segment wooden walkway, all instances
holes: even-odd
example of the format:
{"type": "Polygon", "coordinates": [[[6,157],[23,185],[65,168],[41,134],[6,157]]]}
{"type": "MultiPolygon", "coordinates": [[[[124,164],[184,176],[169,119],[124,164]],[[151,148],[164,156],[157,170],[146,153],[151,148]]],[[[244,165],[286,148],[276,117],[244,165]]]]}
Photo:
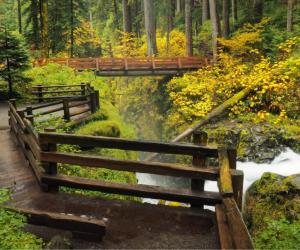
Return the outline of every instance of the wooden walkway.
{"type": "Polygon", "coordinates": [[[52,62],[57,63],[71,67],[77,70],[94,70],[98,76],[149,76],[172,75],[181,74],[198,69],[209,64],[209,60],[207,58],[195,57],[177,57],[161,58],[148,57],[144,58],[59,58],[39,59],[34,62],[34,66],[42,66],[52,62]]]}
{"type": "MultiPolygon", "coordinates": [[[[127,201],[111,200],[105,200],[98,197],[91,197],[73,194],[61,193],[46,193],[41,190],[30,168],[26,163],[25,159],[22,154],[20,148],[16,146],[13,136],[8,129],[0,130],[0,145],[1,149],[0,166],[0,187],[10,188],[14,191],[13,199],[10,204],[15,207],[20,208],[33,209],[45,211],[91,217],[107,221],[107,229],[106,235],[101,243],[94,243],[76,239],[72,241],[74,247],[93,248],[145,248],[201,248],[212,249],[219,248],[218,234],[216,225],[215,216],[213,212],[196,209],[150,205],[127,201]]],[[[61,234],[68,235],[67,231],[60,231],[38,226],[30,226],[28,230],[44,237],[48,241],[54,234],[61,234]]]]}

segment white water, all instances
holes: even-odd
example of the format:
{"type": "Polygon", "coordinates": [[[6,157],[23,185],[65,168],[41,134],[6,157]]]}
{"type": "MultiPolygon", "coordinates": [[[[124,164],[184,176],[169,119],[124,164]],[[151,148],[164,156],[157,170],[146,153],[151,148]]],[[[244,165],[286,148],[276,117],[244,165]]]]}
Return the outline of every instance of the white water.
{"type": "MultiPolygon", "coordinates": [[[[270,172],[282,175],[287,176],[300,173],[300,154],[295,153],[291,149],[287,148],[285,152],[283,152],[279,155],[269,164],[259,164],[252,162],[237,162],[237,169],[244,171],[244,193],[252,183],[261,177],[264,172],[270,172]]],[[[155,185],[167,187],[184,187],[186,188],[190,185],[188,181],[181,178],[172,178],[154,175],[137,173],[137,177],[140,184],[155,185]]],[[[205,186],[205,190],[210,191],[218,191],[217,183],[210,181],[206,181],[205,186]]],[[[157,203],[157,200],[148,199],[144,199],[144,202],[157,203]]]]}

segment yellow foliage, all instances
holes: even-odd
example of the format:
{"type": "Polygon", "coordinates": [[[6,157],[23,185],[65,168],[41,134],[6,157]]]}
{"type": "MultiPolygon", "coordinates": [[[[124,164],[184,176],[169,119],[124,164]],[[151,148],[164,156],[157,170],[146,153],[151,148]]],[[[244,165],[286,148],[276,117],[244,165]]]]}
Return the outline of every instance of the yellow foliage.
{"type": "Polygon", "coordinates": [[[93,47],[95,48],[100,45],[100,40],[96,33],[96,32],[91,25],[91,23],[87,21],[82,21],[80,25],[74,29],[74,39],[75,45],[80,46],[81,46],[85,44],[89,44],[93,47]]]}

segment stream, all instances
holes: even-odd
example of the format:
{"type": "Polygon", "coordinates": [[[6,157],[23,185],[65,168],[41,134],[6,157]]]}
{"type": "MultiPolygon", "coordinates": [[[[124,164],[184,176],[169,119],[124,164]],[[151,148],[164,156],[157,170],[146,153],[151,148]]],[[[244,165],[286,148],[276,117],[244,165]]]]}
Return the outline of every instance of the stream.
{"type": "MultiPolygon", "coordinates": [[[[300,161],[300,154],[295,153],[291,149],[287,148],[284,152],[280,153],[271,163],[259,164],[252,162],[237,162],[237,169],[244,171],[244,194],[251,184],[262,176],[262,174],[266,172],[270,172],[282,175],[287,176],[300,173],[299,167],[300,161]]],[[[137,173],[138,182],[139,184],[156,185],[166,187],[189,188],[190,183],[187,179],[161,176],[157,175],[137,173]]],[[[209,181],[205,181],[205,190],[210,191],[218,191],[217,182],[209,181]]],[[[158,200],[150,199],[144,199],[143,201],[148,203],[157,204],[158,200]]]]}

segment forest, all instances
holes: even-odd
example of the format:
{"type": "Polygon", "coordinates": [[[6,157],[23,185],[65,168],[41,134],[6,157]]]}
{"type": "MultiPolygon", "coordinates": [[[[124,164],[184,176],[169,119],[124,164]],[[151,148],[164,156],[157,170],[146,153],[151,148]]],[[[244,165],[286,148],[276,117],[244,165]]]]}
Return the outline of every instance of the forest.
{"type": "MultiPolygon", "coordinates": [[[[41,91],[38,86],[45,88],[44,100],[51,99],[51,89],[55,95],[53,99],[63,98],[61,85],[70,85],[66,93],[76,93],[78,85],[85,84],[98,93],[97,101],[99,105],[83,122],[75,122],[62,116],[31,113],[35,120],[34,127],[39,133],[50,127],[61,133],[89,136],[100,136],[136,140],[145,140],[192,144],[194,132],[201,132],[206,139],[205,145],[220,147],[228,146],[236,150],[237,169],[244,171],[244,190],[242,216],[256,249],[300,249],[300,243],[300,86],[300,1],[294,0],[0,0],[0,112],[7,114],[7,100],[16,99],[17,106],[23,107],[42,98],[33,89],[41,91]],[[140,63],[146,60],[151,70],[144,73],[146,69],[129,72],[136,61],[140,63]],[[112,67],[109,77],[101,73],[101,62],[112,67]],[[122,62],[122,73],[118,74],[117,62],[122,62]],[[197,66],[185,66],[184,62],[190,63],[197,61],[197,66]]],[[[145,174],[98,168],[81,167],[76,164],[59,163],[57,167],[59,174],[127,184],[150,184],[178,188],[193,185],[182,179],[166,179],[145,174]]],[[[29,249],[58,248],[52,242],[25,229],[27,219],[20,213],[8,210],[0,205],[0,249],[29,249]]],[[[148,154],[123,150],[73,145],[59,145],[58,151],[75,154],[111,157],[121,160],[146,161],[153,159],[148,154]]],[[[144,198],[60,186],[61,192],[141,203],[145,202],[144,198]]],[[[160,154],[157,161],[193,165],[195,161],[191,157],[160,154]]],[[[6,204],[13,195],[13,191],[0,183],[0,204],[6,204]]],[[[186,206],[182,203],[160,199],[157,204],[177,207],[186,206]]],[[[64,247],[68,248],[74,243],[68,239],[64,247]]],[[[203,165],[217,163],[208,159],[203,165]]],[[[83,246],[74,244],[74,248],[83,246]]]]}

